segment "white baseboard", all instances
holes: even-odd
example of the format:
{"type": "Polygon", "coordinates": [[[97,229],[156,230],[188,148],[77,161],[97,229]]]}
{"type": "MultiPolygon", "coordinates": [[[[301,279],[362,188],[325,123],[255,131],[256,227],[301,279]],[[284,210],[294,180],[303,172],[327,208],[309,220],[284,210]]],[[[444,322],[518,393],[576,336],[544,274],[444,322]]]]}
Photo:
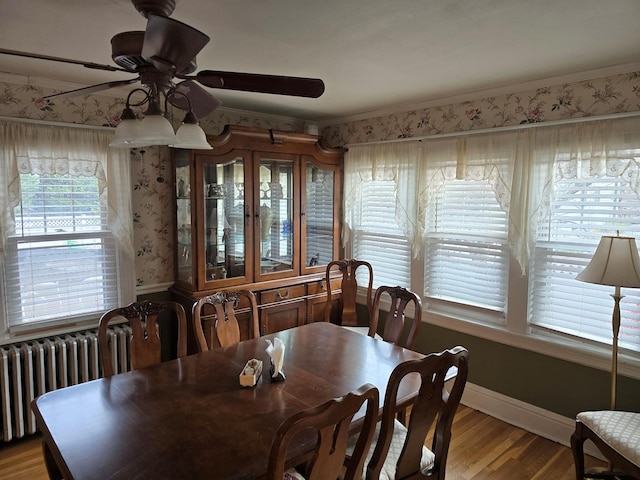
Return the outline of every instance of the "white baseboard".
{"type": "MultiPolygon", "coordinates": [[[[575,419],[568,418],[541,408],[512,398],[471,383],[467,382],[461,403],[473,409],[480,411],[505,422],[566,446],[570,446],[570,438],[575,428],[575,419]]],[[[603,456],[591,442],[586,442],[584,446],[585,453],[600,459],[605,460],[603,456]]]]}

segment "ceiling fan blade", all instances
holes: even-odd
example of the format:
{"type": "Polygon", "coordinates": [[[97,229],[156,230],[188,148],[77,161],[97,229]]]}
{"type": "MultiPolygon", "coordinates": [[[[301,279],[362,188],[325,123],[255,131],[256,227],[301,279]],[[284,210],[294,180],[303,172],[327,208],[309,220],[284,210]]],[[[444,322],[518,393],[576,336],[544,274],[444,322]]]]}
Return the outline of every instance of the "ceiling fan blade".
{"type": "Polygon", "coordinates": [[[0,48],[0,54],[10,55],[38,59],[52,61],[66,63],[80,65],[90,69],[112,71],[122,71],[126,72],[126,70],[108,65],[98,64],[93,62],[89,62],[64,58],[19,51],[4,49],[0,48]]]}
{"type": "Polygon", "coordinates": [[[45,96],[42,98],[65,97],[69,97],[94,93],[112,88],[131,84],[139,81],[139,76],[132,79],[115,81],[98,84],[91,86],[58,93],[53,94],[45,96]]]}
{"type": "Polygon", "coordinates": [[[178,95],[169,95],[167,101],[178,108],[185,110],[189,110],[189,104],[195,116],[199,119],[203,119],[221,105],[220,101],[192,80],[187,80],[178,84],[173,91],[178,92],[178,95]],[[184,94],[188,100],[183,97],[184,94]]]}
{"type": "Polygon", "coordinates": [[[196,80],[206,86],[216,88],[283,95],[317,98],[323,94],[325,88],[322,79],[256,74],[205,70],[197,73],[196,80]]]}
{"type": "Polygon", "coordinates": [[[195,68],[194,58],[210,40],[208,36],[190,26],[176,20],[159,15],[149,14],[141,56],[146,60],[154,65],[156,69],[166,72],[174,68],[177,74],[191,73],[195,68]]]}

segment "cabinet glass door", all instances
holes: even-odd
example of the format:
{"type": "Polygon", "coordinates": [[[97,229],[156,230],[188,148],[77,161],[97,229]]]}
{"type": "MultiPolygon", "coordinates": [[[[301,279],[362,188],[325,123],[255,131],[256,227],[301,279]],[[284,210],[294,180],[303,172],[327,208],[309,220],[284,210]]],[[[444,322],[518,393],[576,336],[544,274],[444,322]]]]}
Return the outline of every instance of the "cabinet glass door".
{"type": "Polygon", "coordinates": [[[180,152],[176,154],[175,165],[176,199],[177,241],[176,269],[178,282],[182,282],[191,286],[194,280],[192,267],[193,255],[193,251],[191,223],[191,194],[190,187],[191,183],[190,178],[190,158],[187,152],[180,152]]]}
{"type": "Polygon", "coordinates": [[[293,158],[270,158],[260,157],[258,174],[259,179],[255,193],[257,210],[256,214],[258,234],[257,239],[257,249],[260,253],[259,270],[259,276],[279,277],[286,275],[294,269],[295,260],[294,255],[294,195],[293,180],[295,163],[293,158]]]}
{"type": "Polygon", "coordinates": [[[203,167],[204,227],[201,231],[203,236],[205,271],[205,283],[215,282],[217,285],[234,284],[233,279],[246,279],[250,263],[247,259],[246,245],[248,216],[246,206],[245,187],[245,165],[244,156],[231,156],[227,161],[214,163],[204,162],[203,167]]]}
{"type": "Polygon", "coordinates": [[[327,264],[333,260],[335,254],[334,249],[336,245],[334,234],[335,203],[334,182],[334,171],[320,168],[310,161],[305,161],[303,166],[304,184],[304,197],[302,209],[302,214],[304,269],[303,274],[307,270],[324,270],[327,264]],[[323,267],[320,269],[316,269],[312,267],[323,267]]]}

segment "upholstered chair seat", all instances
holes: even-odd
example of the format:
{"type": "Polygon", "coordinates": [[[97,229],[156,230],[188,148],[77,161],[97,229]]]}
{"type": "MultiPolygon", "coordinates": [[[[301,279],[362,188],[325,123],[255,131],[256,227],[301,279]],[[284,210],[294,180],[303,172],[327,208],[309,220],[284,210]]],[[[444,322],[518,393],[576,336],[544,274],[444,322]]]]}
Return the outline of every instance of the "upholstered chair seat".
{"type": "Polygon", "coordinates": [[[576,478],[581,479],[585,477],[583,444],[585,440],[591,440],[608,460],[613,468],[612,477],[617,478],[640,478],[640,413],[635,412],[608,410],[601,411],[586,411],[578,413],[576,417],[576,430],[572,436],[571,441],[576,468],[576,478]]]}
{"type": "MultiPolygon", "coordinates": [[[[399,421],[395,418],[394,422],[393,433],[388,452],[381,470],[379,480],[393,480],[395,476],[396,467],[407,436],[407,428],[399,421]]],[[[433,467],[435,460],[435,454],[425,446],[422,450],[420,465],[421,472],[426,473],[433,467]]],[[[372,457],[375,446],[378,440],[381,424],[377,423],[371,447],[365,460],[365,465],[368,465],[372,457]]],[[[350,438],[347,451],[348,455],[352,453],[355,446],[355,439],[350,438]]],[[[362,476],[363,480],[365,480],[365,475],[362,476]]]]}

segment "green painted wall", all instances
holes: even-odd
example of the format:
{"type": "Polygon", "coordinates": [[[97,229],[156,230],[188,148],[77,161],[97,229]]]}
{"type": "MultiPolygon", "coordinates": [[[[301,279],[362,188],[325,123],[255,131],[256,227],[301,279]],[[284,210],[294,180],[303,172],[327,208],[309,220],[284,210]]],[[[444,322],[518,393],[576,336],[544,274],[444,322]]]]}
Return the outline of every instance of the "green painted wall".
{"type": "MultiPolygon", "coordinates": [[[[442,350],[457,345],[464,345],[470,352],[470,369],[468,381],[488,389],[573,419],[578,411],[597,409],[605,409],[609,407],[610,387],[610,373],[533,352],[513,347],[428,324],[423,324],[416,345],[416,350],[425,353],[442,350]]],[[[640,381],[619,375],[618,382],[617,409],[638,411],[640,407],[640,381]]]]}
{"type": "MultiPolygon", "coordinates": [[[[429,324],[422,323],[415,349],[422,353],[437,352],[460,344],[470,351],[468,382],[570,418],[574,418],[577,411],[607,409],[610,401],[610,376],[608,372],[566,361],[429,324]]],[[[618,382],[617,407],[621,410],[640,411],[640,381],[619,375],[618,382]]],[[[363,313],[364,308],[358,312],[363,313]]]]}

